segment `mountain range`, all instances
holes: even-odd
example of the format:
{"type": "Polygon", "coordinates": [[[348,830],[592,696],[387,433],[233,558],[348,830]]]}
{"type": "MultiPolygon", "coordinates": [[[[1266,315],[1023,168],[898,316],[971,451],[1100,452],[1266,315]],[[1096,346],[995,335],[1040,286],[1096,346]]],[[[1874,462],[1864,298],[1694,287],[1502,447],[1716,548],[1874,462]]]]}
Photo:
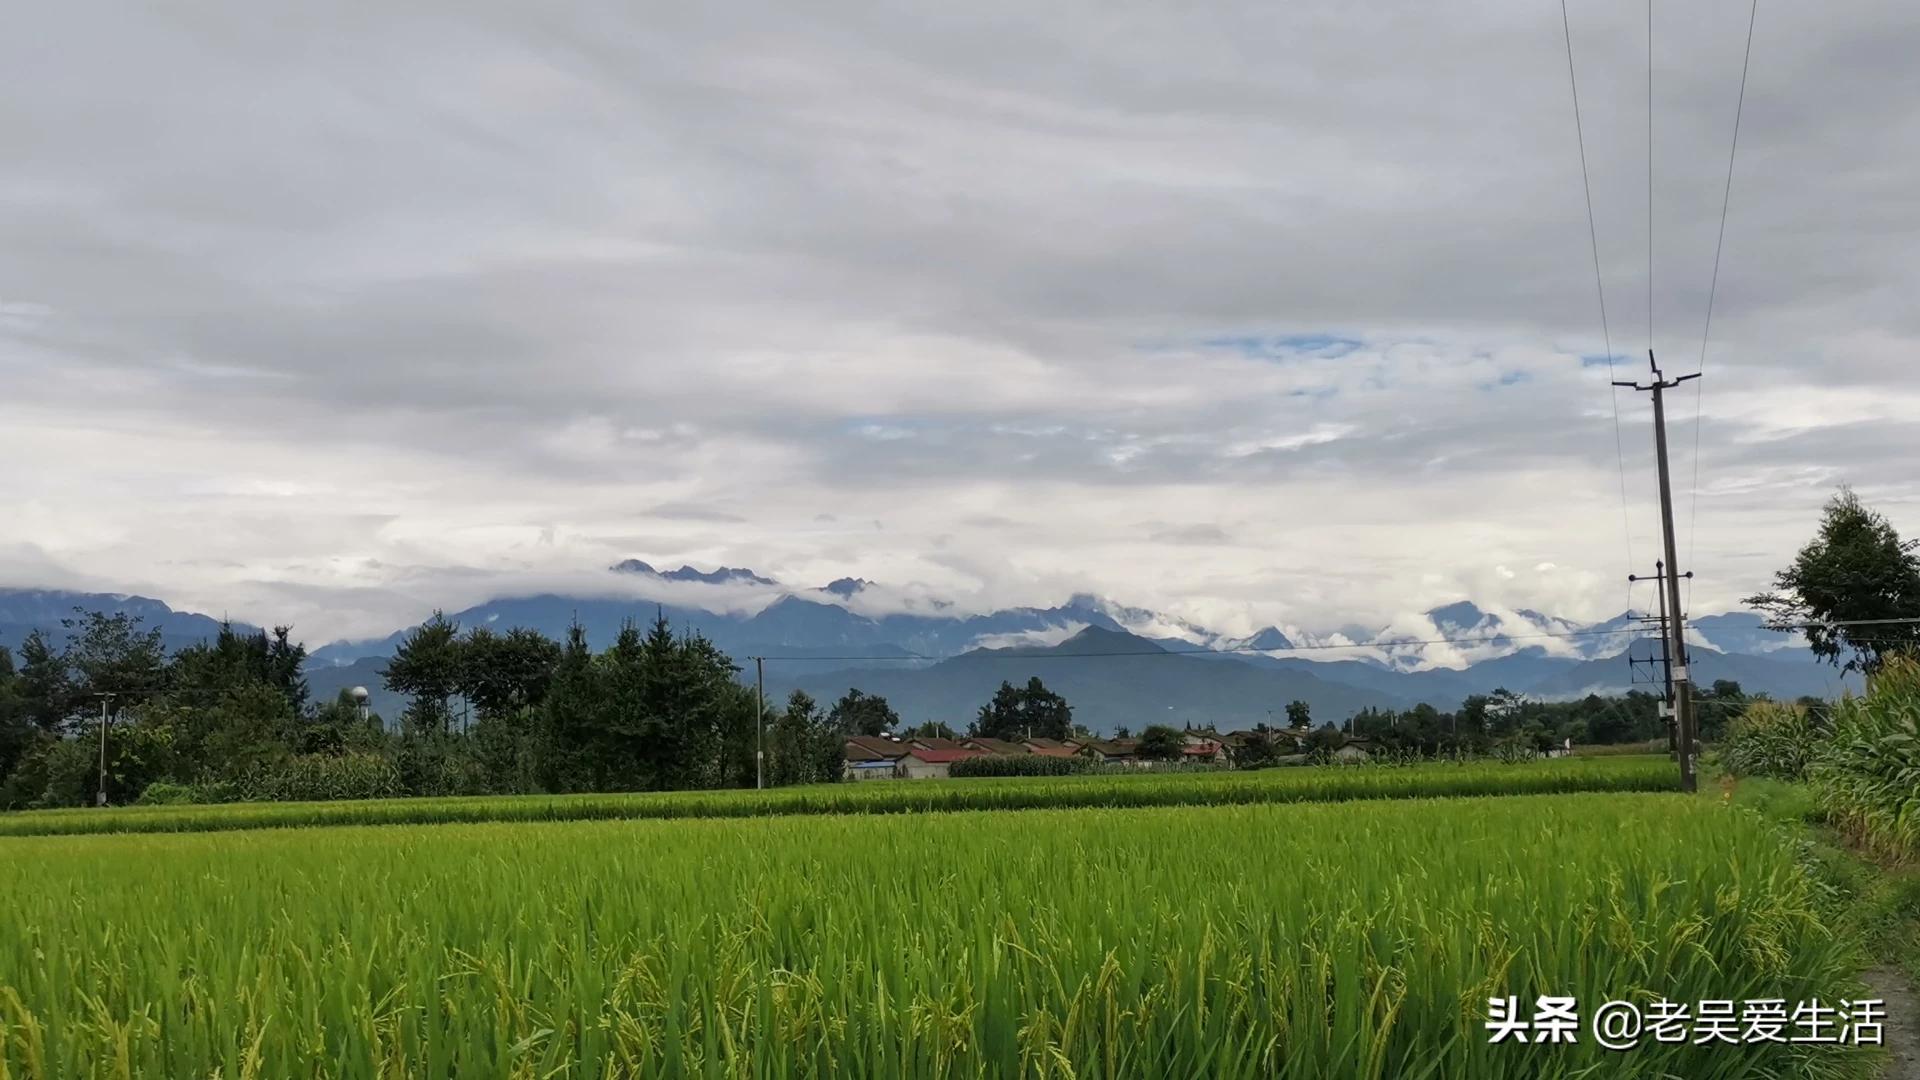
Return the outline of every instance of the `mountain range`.
{"type": "MultiPolygon", "coordinates": [[[[663,582],[676,603],[626,597],[540,595],[502,598],[449,614],[460,626],[530,627],[558,639],[577,621],[597,647],[611,641],[623,623],[665,615],[677,628],[700,631],[752,673],[751,657],[763,656],[770,700],[800,688],[828,702],[853,687],[886,696],[905,720],[964,721],[1003,679],[1019,683],[1036,674],[1074,703],[1078,715],[1100,730],[1175,720],[1240,725],[1258,722],[1293,699],[1305,700],[1322,719],[1338,719],[1365,707],[1404,708],[1423,701],[1445,709],[1499,687],[1553,699],[1629,689],[1636,677],[1624,654],[1653,644],[1636,635],[1639,617],[1631,611],[1591,625],[1530,610],[1489,609],[1464,601],[1430,609],[1410,632],[1351,628],[1325,637],[1269,626],[1243,637],[1223,635],[1183,619],[1081,593],[1054,607],[1016,607],[974,614],[937,600],[894,611],[867,603],[886,590],[863,578],[845,577],[816,589],[790,589],[745,567],[659,569],[633,558],[609,568],[621,582],[663,582]],[[1449,639],[1444,656],[1426,641],[1449,639]]],[[[1690,621],[1697,680],[1728,678],[1780,697],[1835,694],[1850,683],[1813,659],[1796,638],[1765,630],[1760,617],[1739,611],[1690,621]]],[[[0,644],[15,647],[35,627],[60,637],[60,619],[79,609],[136,613],[174,649],[213,636],[220,620],[138,596],[0,588],[0,644]]],[[[370,688],[375,709],[391,717],[403,704],[383,689],[380,672],[409,627],[377,639],[321,645],[310,653],[307,678],[317,699],[358,684],[370,688]]]]}

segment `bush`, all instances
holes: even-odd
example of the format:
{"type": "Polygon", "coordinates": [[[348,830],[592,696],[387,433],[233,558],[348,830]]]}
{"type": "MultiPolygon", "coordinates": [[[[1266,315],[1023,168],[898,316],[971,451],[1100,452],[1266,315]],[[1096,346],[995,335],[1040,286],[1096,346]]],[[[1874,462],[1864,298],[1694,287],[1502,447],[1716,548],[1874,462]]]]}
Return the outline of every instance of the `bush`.
{"type": "Polygon", "coordinates": [[[246,797],[251,800],[278,801],[311,801],[386,798],[402,794],[399,771],[393,761],[381,754],[360,752],[340,755],[309,754],[293,757],[283,766],[249,780],[244,786],[246,797]]]}
{"type": "Polygon", "coordinates": [[[991,755],[960,760],[951,764],[949,772],[952,777],[1036,777],[1078,775],[1094,772],[1094,763],[1090,759],[1078,757],[1066,758],[1035,754],[1022,755],[991,755]]]}
{"type": "Polygon", "coordinates": [[[148,786],[136,801],[136,805],[184,805],[224,803],[238,801],[244,796],[238,785],[223,781],[198,784],[182,784],[165,781],[156,781],[148,786]]]}
{"type": "Polygon", "coordinates": [[[1729,725],[1719,747],[1720,762],[1731,773],[1741,776],[1797,780],[1804,778],[1827,735],[1807,709],[1792,705],[1758,699],[1749,703],[1729,725]]]}
{"type": "Polygon", "coordinates": [[[1831,738],[1808,772],[1819,793],[1822,809],[1829,821],[1878,854],[1903,861],[1920,853],[1920,661],[1905,656],[1887,660],[1866,697],[1845,699],[1833,710],[1831,738]]]}

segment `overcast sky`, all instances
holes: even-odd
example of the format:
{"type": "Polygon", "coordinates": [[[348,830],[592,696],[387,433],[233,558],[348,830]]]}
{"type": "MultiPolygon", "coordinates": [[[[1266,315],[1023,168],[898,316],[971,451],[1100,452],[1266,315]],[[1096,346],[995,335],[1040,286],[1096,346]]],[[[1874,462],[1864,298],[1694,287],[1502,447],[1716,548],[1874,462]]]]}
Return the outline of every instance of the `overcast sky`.
{"type": "MultiPolygon", "coordinates": [[[[1460,597],[1597,619],[1624,607],[1628,566],[1649,573],[1658,541],[1648,400],[1620,395],[1625,511],[1559,7],[1551,3],[957,4],[333,4],[297,15],[263,4],[100,4],[79,0],[16,10],[0,43],[0,583],[134,591],[257,622],[294,621],[308,640],[384,632],[427,611],[537,587],[589,587],[614,559],[742,565],[805,586],[850,573],[983,604],[1049,603],[1084,589],[1235,630],[1374,624],[1460,597]]],[[[1730,608],[1809,537],[1821,503],[1845,480],[1911,535],[1920,534],[1920,6],[1761,4],[1697,428],[1691,386],[1670,405],[1683,556],[1698,573],[1696,612],[1730,608]]],[[[1652,343],[1672,374],[1697,369],[1749,7],[1717,0],[1655,11],[1652,343]]],[[[1648,342],[1647,77],[1644,8],[1571,0],[1611,341],[1624,377],[1641,375],[1648,342]]]]}

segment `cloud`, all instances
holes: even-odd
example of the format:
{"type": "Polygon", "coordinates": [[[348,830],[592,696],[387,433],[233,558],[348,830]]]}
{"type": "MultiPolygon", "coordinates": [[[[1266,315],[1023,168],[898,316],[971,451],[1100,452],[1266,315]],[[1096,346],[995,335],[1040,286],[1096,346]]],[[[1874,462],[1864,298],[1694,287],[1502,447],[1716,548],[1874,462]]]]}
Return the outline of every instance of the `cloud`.
{"type": "MultiPolygon", "coordinates": [[[[811,583],[850,573],[983,601],[1049,603],[1082,588],[1245,632],[1379,623],[1457,595],[1584,618],[1613,614],[1658,547],[1646,398],[1619,394],[1626,509],[1608,379],[1638,373],[1650,344],[1674,373],[1698,367],[1746,10],[1733,2],[1657,11],[1654,310],[1647,311],[1643,30],[1633,12],[1589,6],[1573,22],[1611,336],[1599,324],[1558,11],[1514,1],[1460,10],[1408,3],[1364,13],[1312,4],[1130,9],[1083,3],[971,5],[934,17],[869,3],[552,10],[430,1],[276,16],[235,2],[197,9],[36,5],[0,41],[0,430],[0,579],[98,583],[334,636],[475,593],[588,575],[634,550],[811,583]]],[[[1920,329],[1909,180],[1920,163],[1920,28],[1898,4],[1761,12],[1696,430],[1693,388],[1671,399],[1676,480],[1698,612],[1727,607],[1789,558],[1840,479],[1920,535],[1920,400],[1909,385],[1920,329]]]]}

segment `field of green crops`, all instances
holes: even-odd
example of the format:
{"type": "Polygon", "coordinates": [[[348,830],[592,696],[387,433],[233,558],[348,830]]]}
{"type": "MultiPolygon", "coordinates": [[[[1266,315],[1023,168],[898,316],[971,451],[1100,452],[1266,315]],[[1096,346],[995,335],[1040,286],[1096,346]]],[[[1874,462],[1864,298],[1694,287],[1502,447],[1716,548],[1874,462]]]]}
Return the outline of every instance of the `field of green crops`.
{"type": "Polygon", "coordinates": [[[118,832],[191,832],[304,826],[716,817],[1086,807],[1123,807],[1341,801],[1372,798],[1672,790],[1678,781],[1674,766],[1662,757],[1641,756],[1592,759],[1564,759],[1516,764],[1480,762],[1280,769],[1240,772],[865,782],[755,791],[694,791],[590,795],[391,799],[319,803],[274,803],[55,810],[0,814],[0,836],[118,832]]]}
{"type": "Polygon", "coordinates": [[[1674,794],[1581,794],[1539,797],[759,819],[491,824],[0,838],[0,1076],[258,1077],[1051,1076],[1663,1076],[1711,1077],[1863,1075],[1860,1052],[1807,1044],[1655,1045],[1616,1055],[1593,1046],[1486,1045],[1487,996],[1840,999],[1858,990],[1852,944],[1829,933],[1810,909],[1810,885],[1779,838],[1746,811],[1674,794]]]}

